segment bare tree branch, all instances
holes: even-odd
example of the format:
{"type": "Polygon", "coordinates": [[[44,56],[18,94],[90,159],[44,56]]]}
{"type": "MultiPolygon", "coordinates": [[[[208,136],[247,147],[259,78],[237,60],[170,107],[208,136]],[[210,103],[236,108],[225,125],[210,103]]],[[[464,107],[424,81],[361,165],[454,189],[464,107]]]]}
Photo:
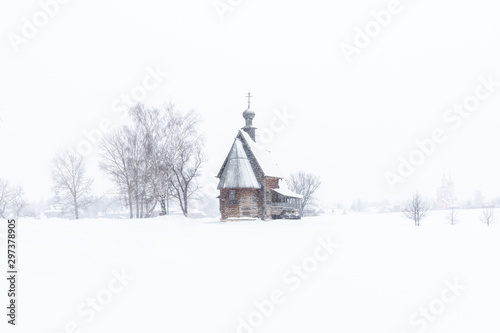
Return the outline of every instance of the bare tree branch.
{"type": "Polygon", "coordinates": [[[321,181],[319,177],[312,174],[307,173],[303,172],[298,172],[300,173],[290,175],[289,179],[287,179],[287,184],[290,189],[295,192],[303,196],[300,209],[300,215],[303,216],[307,209],[315,206],[316,198],[315,193],[321,184],[321,181]]]}
{"type": "Polygon", "coordinates": [[[91,194],[93,179],[86,177],[86,167],[82,156],[73,150],[69,149],[65,149],[58,153],[54,158],[52,163],[53,167],[52,173],[53,189],[55,193],[56,200],[63,206],[63,210],[70,210],[74,213],[75,219],[79,219],[79,211],[91,203],[93,199],[91,194]]]}
{"type": "Polygon", "coordinates": [[[483,223],[487,224],[488,227],[489,225],[495,221],[494,210],[494,208],[492,207],[484,207],[480,218],[483,223]]]}
{"type": "Polygon", "coordinates": [[[0,178],[0,217],[5,218],[6,218],[6,213],[7,209],[10,204],[12,199],[11,196],[11,189],[9,186],[8,182],[5,180],[0,178]]]}
{"type": "Polygon", "coordinates": [[[101,155],[100,166],[111,178],[126,198],[130,211],[130,218],[134,215],[139,218],[150,217],[159,202],[161,209],[160,215],[167,214],[169,196],[174,195],[178,200],[184,215],[188,215],[188,203],[198,189],[196,182],[202,164],[205,160],[203,153],[203,137],[197,133],[197,126],[200,120],[198,115],[193,111],[186,113],[176,112],[173,105],[168,105],[161,109],[149,108],[142,105],[136,105],[129,112],[132,122],[132,126],[126,126],[104,137],[101,143],[101,155]]]}
{"type": "Polygon", "coordinates": [[[7,218],[7,214],[13,214],[18,218],[22,213],[23,209],[26,209],[27,203],[24,197],[24,192],[23,187],[19,185],[14,187],[9,186],[8,181],[0,178],[0,218],[7,218]]]}

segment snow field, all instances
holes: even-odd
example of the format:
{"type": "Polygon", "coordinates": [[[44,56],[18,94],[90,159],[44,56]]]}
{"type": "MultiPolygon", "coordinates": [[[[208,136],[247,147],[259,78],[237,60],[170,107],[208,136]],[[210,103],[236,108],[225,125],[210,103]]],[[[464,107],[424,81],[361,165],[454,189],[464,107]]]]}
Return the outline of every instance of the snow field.
{"type": "MultiPolygon", "coordinates": [[[[445,211],[433,211],[417,228],[400,214],[353,214],[305,218],[299,221],[254,221],[221,223],[211,219],[193,220],[173,216],[148,220],[87,220],[71,221],[54,219],[40,220],[23,219],[19,221],[19,299],[18,326],[14,328],[2,323],[7,332],[209,332],[422,332],[498,332],[500,328],[498,314],[500,309],[499,230],[497,223],[487,227],[478,220],[482,210],[462,210],[459,225],[446,225],[445,211]]],[[[6,280],[0,285],[6,291],[6,280]]],[[[1,241],[6,243],[3,229],[1,241]]]]}

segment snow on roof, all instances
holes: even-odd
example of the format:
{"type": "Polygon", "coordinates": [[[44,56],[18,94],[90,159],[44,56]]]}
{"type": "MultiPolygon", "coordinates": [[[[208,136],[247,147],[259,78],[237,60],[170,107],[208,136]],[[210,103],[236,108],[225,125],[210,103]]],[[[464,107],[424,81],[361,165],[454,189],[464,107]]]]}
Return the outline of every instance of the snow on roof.
{"type": "Polygon", "coordinates": [[[259,182],[258,182],[249,160],[246,154],[242,143],[240,139],[236,138],[231,149],[222,173],[220,177],[220,181],[217,189],[234,188],[260,188],[259,182]]]}
{"type": "Polygon", "coordinates": [[[271,190],[273,191],[287,197],[289,197],[301,199],[303,198],[303,196],[295,193],[289,190],[282,189],[278,188],[274,189],[271,190]]]}
{"type": "Polygon", "coordinates": [[[271,190],[273,191],[287,197],[297,198],[301,199],[304,197],[303,196],[294,192],[289,189],[285,181],[284,180],[280,180],[279,183],[279,188],[273,189],[271,190]]]}
{"type": "Polygon", "coordinates": [[[271,155],[271,153],[268,149],[252,140],[248,133],[241,129],[239,132],[255,157],[265,176],[281,178],[284,178],[281,171],[271,155]]]}

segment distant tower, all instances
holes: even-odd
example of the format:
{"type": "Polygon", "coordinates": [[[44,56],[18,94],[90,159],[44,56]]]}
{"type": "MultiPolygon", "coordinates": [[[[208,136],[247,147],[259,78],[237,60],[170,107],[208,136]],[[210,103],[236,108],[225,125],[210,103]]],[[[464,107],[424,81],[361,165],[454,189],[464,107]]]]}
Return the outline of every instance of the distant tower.
{"type": "Polygon", "coordinates": [[[246,122],[246,125],[242,129],[249,134],[253,141],[257,141],[255,135],[256,129],[253,125],[253,120],[255,116],[255,112],[250,109],[251,100],[250,100],[252,96],[249,92],[247,96],[248,100],[248,108],[243,112],[243,116],[246,122]]]}
{"type": "Polygon", "coordinates": [[[441,187],[438,188],[437,193],[437,209],[448,209],[452,207],[456,207],[458,203],[455,194],[454,187],[454,183],[451,176],[446,177],[446,176],[443,172],[442,182],[441,187]]]}

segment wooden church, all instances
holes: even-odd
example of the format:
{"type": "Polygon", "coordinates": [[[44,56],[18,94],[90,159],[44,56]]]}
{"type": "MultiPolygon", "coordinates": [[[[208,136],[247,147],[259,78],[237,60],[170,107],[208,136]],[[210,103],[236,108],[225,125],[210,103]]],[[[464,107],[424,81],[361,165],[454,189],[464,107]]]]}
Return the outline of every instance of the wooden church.
{"type": "Polygon", "coordinates": [[[286,218],[291,219],[300,219],[299,213],[302,196],[289,190],[282,174],[272,157],[269,150],[256,142],[256,128],[252,126],[255,112],[250,109],[250,94],[248,94],[248,107],[243,113],[246,124],[237,134],[232,146],[217,176],[219,180],[218,190],[220,190],[219,200],[220,204],[221,221],[261,219],[265,220],[286,218]]]}

